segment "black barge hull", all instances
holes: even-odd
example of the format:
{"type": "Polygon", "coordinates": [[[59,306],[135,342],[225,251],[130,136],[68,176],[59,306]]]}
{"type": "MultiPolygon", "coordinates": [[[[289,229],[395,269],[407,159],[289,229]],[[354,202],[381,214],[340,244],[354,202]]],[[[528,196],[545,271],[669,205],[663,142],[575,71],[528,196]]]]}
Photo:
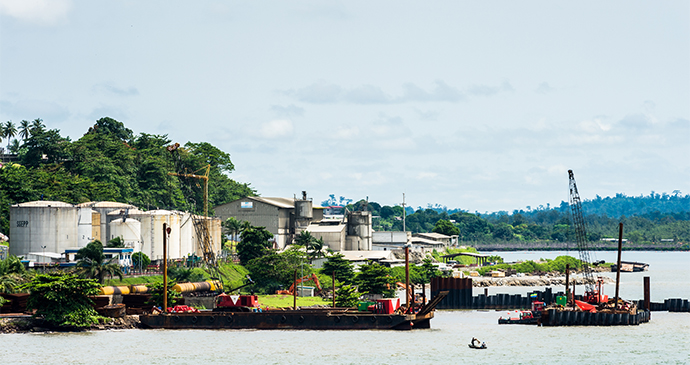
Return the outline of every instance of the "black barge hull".
{"type": "Polygon", "coordinates": [[[238,312],[213,312],[156,314],[140,315],[140,322],[145,328],[162,329],[231,329],[324,330],[407,330],[423,328],[430,328],[430,320],[433,316],[434,311],[424,314],[379,314],[350,312],[340,313],[325,310],[310,311],[305,310],[289,311],[238,312]]]}

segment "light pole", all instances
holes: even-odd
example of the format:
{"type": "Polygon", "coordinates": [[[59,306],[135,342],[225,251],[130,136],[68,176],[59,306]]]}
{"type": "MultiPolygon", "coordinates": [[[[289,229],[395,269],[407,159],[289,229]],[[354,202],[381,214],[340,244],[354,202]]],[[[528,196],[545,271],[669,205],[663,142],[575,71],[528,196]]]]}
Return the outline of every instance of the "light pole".
{"type": "Polygon", "coordinates": [[[42,267],[43,268],[43,272],[45,272],[45,256],[45,250],[47,246],[43,245],[42,247],[41,245],[42,251],[42,255],[41,262],[43,262],[44,264],[42,267]]]}

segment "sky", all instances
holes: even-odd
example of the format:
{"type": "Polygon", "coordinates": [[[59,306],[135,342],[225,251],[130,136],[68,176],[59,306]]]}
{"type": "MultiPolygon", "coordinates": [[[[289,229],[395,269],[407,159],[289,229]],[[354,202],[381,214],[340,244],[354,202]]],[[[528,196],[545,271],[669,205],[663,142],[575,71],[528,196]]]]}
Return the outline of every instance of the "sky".
{"type": "Polygon", "coordinates": [[[175,142],[208,142],[229,153],[236,169],[229,177],[250,184],[263,197],[292,197],[304,190],[318,203],[332,194],[356,200],[366,198],[384,205],[406,204],[413,207],[435,204],[479,213],[535,208],[568,200],[568,169],[573,169],[583,200],[623,193],[635,196],[677,191],[690,194],[690,2],[686,1],[350,1],[162,1],[0,0],[0,122],[43,119],[45,125],[76,141],[97,119],[107,116],[122,122],[136,133],[165,134],[175,142]]]}

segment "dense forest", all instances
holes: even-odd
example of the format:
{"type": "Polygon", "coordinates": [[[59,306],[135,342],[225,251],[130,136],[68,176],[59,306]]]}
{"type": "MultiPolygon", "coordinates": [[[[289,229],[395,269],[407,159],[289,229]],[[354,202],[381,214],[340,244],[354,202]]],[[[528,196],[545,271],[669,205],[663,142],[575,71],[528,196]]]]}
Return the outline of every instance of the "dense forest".
{"type": "Polygon", "coordinates": [[[40,118],[31,122],[22,121],[18,128],[9,122],[3,126],[3,135],[7,139],[9,152],[15,155],[12,162],[5,162],[0,171],[0,233],[9,234],[9,207],[13,204],[37,200],[49,200],[62,201],[75,204],[90,201],[115,201],[129,203],[144,209],[175,209],[202,212],[204,199],[200,179],[173,176],[168,173],[195,173],[204,176],[209,165],[209,203],[210,207],[256,193],[249,184],[237,182],[226,176],[234,170],[229,154],[206,142],[188,142],[182,146],[170,140],[167,136],[142,133],[136,136],[123,123],[107,117],[96,121],[81,138],[75,141],[61,135],[59,130],[47,128],[40,118]]]}

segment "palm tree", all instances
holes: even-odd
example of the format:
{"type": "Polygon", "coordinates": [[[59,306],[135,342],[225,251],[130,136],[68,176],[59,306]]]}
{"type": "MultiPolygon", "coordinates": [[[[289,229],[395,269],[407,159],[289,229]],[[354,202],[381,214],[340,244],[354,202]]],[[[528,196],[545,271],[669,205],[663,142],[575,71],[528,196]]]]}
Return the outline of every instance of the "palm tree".
{"type": "Polygon", "coordinates": [[[103,284],[107,274],[110,278],[117,275],[121,280],[123,277],[123,273],[121,268],[117,262],[115,262],[116,258],[106,259],[106,258],[103,252],[103,247],[100,241],[94,241],[78,251],[76,257],[78,261],[76,265],[80,274],[88,278],[93,278],[98,279],[99,283],[103,284]]]}
{"type": "Polygon", "coordinates": [[[4,131],[4,135],[8,140],[7,149],[9,152],[9,148],[12,137],[13,138],[16,136],[17,132],[16,126],[11,121],[7,121],[5,125],[4,131]]]}
{"type": "Polygon", "coordinates": [[[45,127],[45,125],[41,122],[43,122],[42,119],[38,118],[31,122],[31,128],[44,129],[45,127]]]}
{"type": "Polygon", "coordinates": [[[222,224],[225,228],[225,233],[230,236],[232,241],[237,241],[237,234],[240,232],[241,228],[241,222],[235,218],[234,217],[230,217],[222,224]]]}
{"type": "Polygon", "coordinates": [[[22,120],[20,124],[19,131],[19,137],[24,141],[26,141],[30,136],[31,135],[30,130],[31,127],[28,121],[24,120],[22,120]]]}

